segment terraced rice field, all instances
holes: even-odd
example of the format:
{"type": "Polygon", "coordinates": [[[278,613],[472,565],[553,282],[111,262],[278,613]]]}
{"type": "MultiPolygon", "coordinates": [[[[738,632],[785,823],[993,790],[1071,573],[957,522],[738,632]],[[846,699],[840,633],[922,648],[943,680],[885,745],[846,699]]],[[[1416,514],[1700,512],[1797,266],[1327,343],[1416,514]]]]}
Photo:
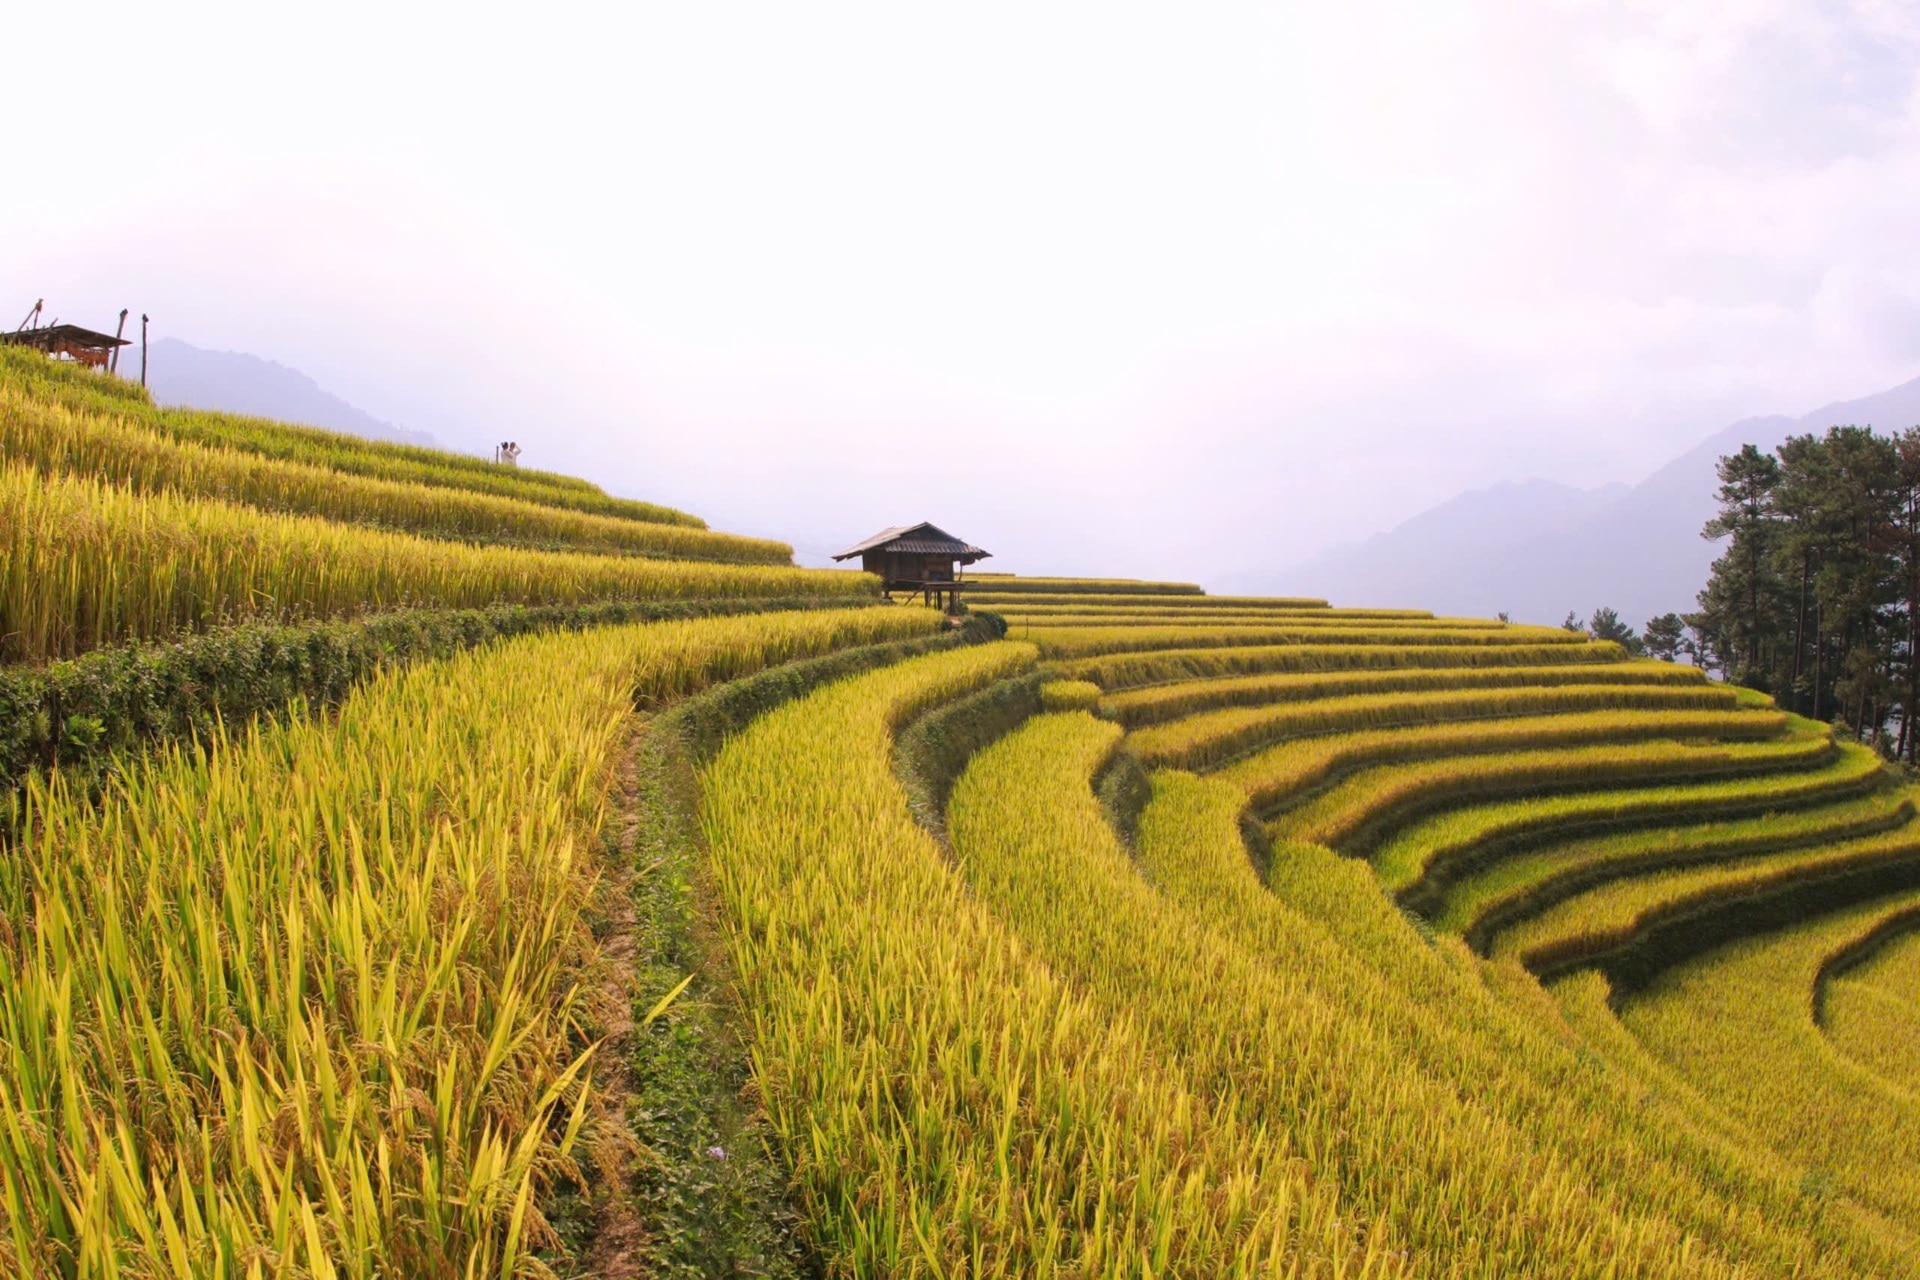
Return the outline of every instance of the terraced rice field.
{"type": "Polygon", "coordinates": [[[470,608],[501,604],[548,605],[614,600],[872,596],[875,584],[861,574],[795,569],[787,545],[710,531],[683,512],[608,496],[588,484],[430,451],[390,446],[302,428],[157,408],[107,381],[60,370],[29,350],[0,352],[0,661],[42,662],[130,641],[162,641],[238,622],[313,620],[413,607],[470,608]]]}
{"type": "Polygon", "coordinates": [[[764,1276],[1871,1277],[1920,1275],[1920,805],[1870,748],[1701,675],[1562,630],[1294,600],[1209,597],[1189,584],[983,576],[971,600],[1008,627],[875,604],[873,579],[792,568],[784,549],[576,481],[276,424],[159,410],[127,388],[0,350],[0,634],[7,636],[0,702],[0,745],[22,740],[0,836],[0,1274],[70,1278],[764,1276]],[[442,648],[374,664],[338,696],[321,659],[347,630],[418,617],[442,648]],[[185,691],[210,701],[162,730],[113,724],[185,691]],[[673,602],[672,620],[604,625],[592,607],[673,602]],[[556,623],[448,611],[586,606],[556,623]]]}
{"type": "MultiPolygon", "coordinates": [[[[1003,1008],[964,1034],[920,1019],[1018,989],[1063,1023],[1054,1043],[1082,1045],[1085,1025],[1155,1046],[1151,1087],[1183,1090],[1200,1152],[1237,1135],[1279,1140],[1313,1190],[1273,1174],[1252,1197],[1230,1176],[1232,1213],[1252,1214],[1261,1193],[1298,1216],[1284,1271],[1443,1275],[1896,1275],[1920,1273],[1920,1216],[1898,1179],[1870,1189],[1880,1161],[1920,1170],[1901,1126],[1855,1142],[1865,1115],[1817,1147],[1779,1117],[1800,1106],[1831,1113],[1854,1078],[1876,1080],[1876,1099],[1907,1089],[1920,1055],[1891,1044],[1920,1026],[1920,960],[1899,929],[1920,916],[1920,837],[1912,795],[1872,752],[1746,692],[1564,632],[1375,611],[1370,617],[1179,594],[996,590],[1012,625],[996,685],[969,659],[965,690],[930,693],[955,659],[924,659],[788,706],[777,717],[788,762],[723,755],[708,772],[709,794],[724,795],[738,963],[766,978],[784,1030],[761,1042],[766,1083],[811,1203],[861,1249],[858,1274],[1246,1274],[1251,1257],[1161,1191],[1125,1200],[1161,1225],[1085,1213],[1056,1173],[1082,1126],[1139,1113],[1125,1093],[1087,1113],[1080,1065],[1016,1047],[1003,1008]],[[1744,947],[1782,948],[1804,928],[1819,936],[1765,972],[1772,1003],[1743,1010],[1776,1037],[1732,1094],[1736,1058],[1687,1057],[1695,1038],[1721,1037],[1731,1055],[1747,1033],[1715,1003],[1744,947]],[[807,815],[837,812],[838,778],[879,768],[894,751],[883,732],[836,727],[856,711],[917,745],[896,755],[896,792],[874,773],[859,808],[920,815],[925,830],[870,860],[843,851],[880,845],[807,815]],[[934,916],[968,922],[952,936],[875,913],[907,873],[938,885],[934,916]],[[823,1114],[872,1126],[861,1081],[925,1081],[934,1060],[943,1085],[891,1098],[884,1127],[827,1138],[823,1114]],[[1010,978],[979,981],[983,955],[1016,955],[1067,985],[1050,995],[1010,978]],[[1817,1086],[1772,1082],[1819,1057],[1832,1078],[1817,1086]],[[1175,1245],[1130,1260],[1120,1240],[1158,1232],[1175,1245]],[[954,1144],[962,1134],[993,1135],[987,1169],[954,1144]],[[763,830],[752,797],[770,794],[789,825],[763,830]],[[814,924],[852,916],[873,925],[846,938],[814,924]],[[1353,1251],[1315,1233],[1337,1213],[1353,1251]],[[894,948],[914,977],[877,975],[894,948]],[[810,737],[839,754],[800,765],[810,737]],[[993,1062],[997,1086],[961,1080],[993,1062]]],[[[1138,1165],[1164,1189],[1166,1164],[1138,1165]]]]}
{"type": "Polygon", "coordinates": [[[600,942],[637,872],[617,860],[621,778],[646,711],[786,663],[932,644],[945,623],[929,610],[872,607],[878,583],[862,574],[795,569],[786,545],[714,532],[685,512],[608,495],[588,482],[274,423],[156,408],[138,389],[10,347],[0,350],[0,661],[0,745],[7,748],[0,821],[0,1275],[42,1277],[460,1277],[548,1275],[585,1266],[580,1212],[554,1207],[589,1183],[613,1188],[635,1160],[608,1029],[645,1025],[659,993],[631,1008],[632,962],[609,961],[600,942]]]}

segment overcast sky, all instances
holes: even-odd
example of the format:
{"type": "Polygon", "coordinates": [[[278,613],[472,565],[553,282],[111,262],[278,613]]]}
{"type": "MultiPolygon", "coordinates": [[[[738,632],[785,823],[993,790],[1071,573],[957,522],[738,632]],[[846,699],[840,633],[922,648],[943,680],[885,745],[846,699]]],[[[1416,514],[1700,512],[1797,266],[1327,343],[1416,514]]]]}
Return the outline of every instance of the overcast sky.
{"type": "Polygon", "coordinates": [[[1862,395],[1920,375],[1920,21],[1912,4],[1636,3],[994,4],[246,5],[29,6],[8,15],[0,62],[11,108],[0,197],[0,323],[44,295],[62,319],[108,327],[122,305],[154,314],[155,333],[286,362],[377,416],[477,450],[511,435],[534,462],[702,512],[718,526],[781,536],[813,555],[890,523],[930,518],[1000,554],[988,567],[1209,578],[1298,561],[1472,487],[1532,475],[1585,485],[1638,478],[1732,419],[1862,395]]]}

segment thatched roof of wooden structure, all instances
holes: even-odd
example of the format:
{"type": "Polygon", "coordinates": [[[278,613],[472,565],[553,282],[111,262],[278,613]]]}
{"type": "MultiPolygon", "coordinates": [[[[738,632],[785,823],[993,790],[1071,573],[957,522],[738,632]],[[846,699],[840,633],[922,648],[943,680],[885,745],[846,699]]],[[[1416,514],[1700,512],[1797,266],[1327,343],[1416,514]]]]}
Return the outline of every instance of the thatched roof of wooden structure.
{"type": "Polygon", "coordinates": [[[93,367],[104,367],[108,362],[110,353],[116,348],[131,345],[128,340],[70,324],[55,324],[49,326],[21,329],[10,332],[0,331],[0,343],[30,347],[44,352],[50,356],[65,356],[93,367]]]}
{"type": "Polygon", "coordinates": [[[884,551],[949,557],[963,564],[970,564],[990,556],[989,552],[965,542],[928,522],[913,525],[889,527],[832,557],[837,562],[873,551],[884,551]]]}

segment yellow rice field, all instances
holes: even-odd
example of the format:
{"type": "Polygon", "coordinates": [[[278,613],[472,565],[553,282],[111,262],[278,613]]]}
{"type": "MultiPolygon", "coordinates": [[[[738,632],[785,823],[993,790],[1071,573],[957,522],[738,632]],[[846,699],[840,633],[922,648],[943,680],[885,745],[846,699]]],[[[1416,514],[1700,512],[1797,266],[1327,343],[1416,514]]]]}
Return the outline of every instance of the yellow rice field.
{"type": "Polygon", "coordinates": [[[0,456],[50,473],[94,477],[143,493],[167,493],[460,541],[518,543],[541,548],[776,565],[791,564],[790,546],[677,524],[625,519],[476,490],[340,472],[329,467],[177,439],[127,418],[77,411],[30,397],[0,382],[0,456]]]}
{"type": "Polygon", "coordinates": [[[520,1275],[550,1235],[537,1205],[580,1141],[596,1073],[581,975],[598,963],[586,921],[604,872],[596,832],[606,819],[608,775],[635,706],[843,644],[928,630],[927,613],[863,609],[656,625],[540,637],[374,681],[330,719],[302,716],[201,752],[164,751],[94,803],[53,779],[31,786],[26,838],[0,864],[0,1205],[0,1265],[17,1275],[251,1275],[265,1257],[284,1275],[520,1275]]]}
{"type": "MultiPolygon", "coordinates": [[[[970,574],[969,605],[1011,628],[903,607],[826,608],[525,636],[370,675],[329,711],[301,706],[122,753],[94,771],[22,764],[0,876],[0,1274],[82,1278],[565,1278],[634,1274],[877,1277],[1884,1277],[1920,1273],[1920,838],[1912,786],[1841,728],[1784,715],[1763,696],[1571,631],[1314,600],[1208,596],[1195,584],[970,574]],[[706,1109],[745,1119],[748,1146],[663,1145],[648,1123],[706,1109]],[[686,714],[701,727],[644,787],[638,751],[686,714]],[[638,833],[673,830],[690,860],[684,882],[638,833]],[[666,1049],[740,1074],[660,1076],[666,1049]],[[634,1005],[640,964],[664,983],[634,1005]],[[738,1242],[782,1238],[778,1258],[738,1242]]],[[[791,567],[786,545],[713,532],[684,512],[610,496],[588,482],[273,423],[157,408],[135,390],[0,349],[0,655],[10,690],[55,660],[252,621],[364,618],[379,611],[650,600],[869,602],[874,578],[791,567]]],[[[58,707],[0,712],[80,739],[111,727],[61,720],[58,707]]]]}
{"type": "Polygon", "coordinates": [[[768,566],[727,565],[468,546],[168,494],[140,494],[93,479],[44,474],[12,462],[0,467],[0,659],[22,661],[64,656],[120,641],[156,639],[250,618],[288,619],[347,615],[408,606],[467,607],[498,603],[570,603],[606,599],[688,598],[705,596],[872,595],[876,581],[862,574],[768,566]]]}

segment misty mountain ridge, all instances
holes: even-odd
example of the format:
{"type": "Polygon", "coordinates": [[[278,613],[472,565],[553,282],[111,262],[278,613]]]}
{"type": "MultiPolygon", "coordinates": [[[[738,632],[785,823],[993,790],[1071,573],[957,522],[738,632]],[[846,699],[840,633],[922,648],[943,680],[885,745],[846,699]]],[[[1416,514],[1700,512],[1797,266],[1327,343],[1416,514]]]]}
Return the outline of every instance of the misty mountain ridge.
{"type": "Polygon", "coordinates": [[[1357,571],[1383,552],[1409,582],[1423,582],[1444,569],[1457,548],[1501,546],[1531,536],[1570,528],[1625,496],[1631,487],[1621,482],[1590,490],[1543,479],[1501,482],[1486,489],[1467,491],[1363,542],[1326,552],[1318,563],[1335,576],[1357,571]]]}
{"type": "Polygon", "coordinates": [[[205,350],[176,338],[164,338],[150,344],[148,362],[148,387],[159,404],[247,415],[309,425],[376,440],[441,449],[433,435],[388,424],[326,390],[306,374],[273,361],[242,353],[205,350]]]}
{"type": "Polygon", "coordinates": [[[1585,489],[1548,480],[1509,482],[1463,493],[1363,542],[1332,549],[1294,568],[1235,585],[1235,589],[1318,595],[1346,604],[1394,603],[1443,613],[1487,617],[1506,611],[1515,621],[1557,624],[1571,611],[1585,618],[1599,605],[1613,606],[1636,629],[1658,614],[1692,611],[1721,546],[1701,538],[1701,528],[1717,512],[1717,460],[1749,443],[1770,451],[1791,435],[1823,432],[1832,425],[1863,425],[1888,433],[1920,423],[1920,378],[1871,396],[1832,404],[1798,417],[1775,415],[1747,419],[1723,429],[1637,484],[1585,489]]]}

